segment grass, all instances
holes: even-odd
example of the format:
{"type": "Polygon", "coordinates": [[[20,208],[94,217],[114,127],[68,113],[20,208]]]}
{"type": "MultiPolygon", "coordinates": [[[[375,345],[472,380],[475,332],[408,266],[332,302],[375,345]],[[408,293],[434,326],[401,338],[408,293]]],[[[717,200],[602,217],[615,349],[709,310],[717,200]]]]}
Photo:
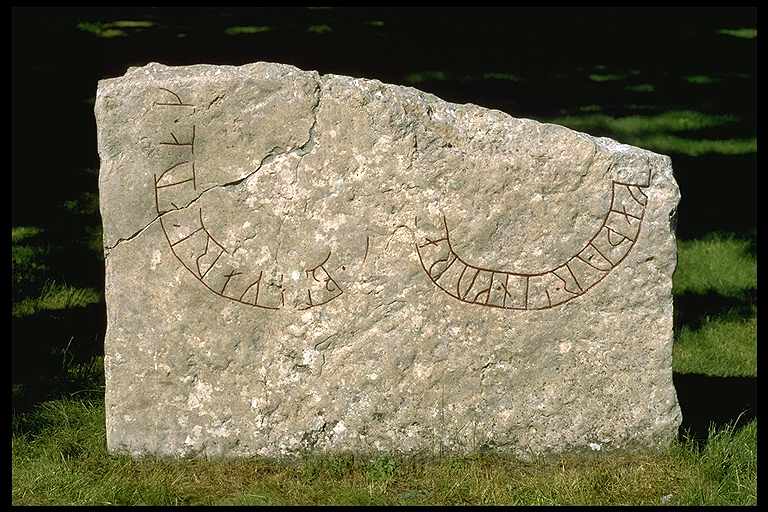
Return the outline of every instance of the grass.
{"type": "Polygon", "coordinates": [[[756,304],[752,298],[757,286],[757,264],[752,241],[726,234],[716,233],[701,239],[678,242],[678,267],[673,282],[673,292],[677,297],[684,298],[691,304],[700,304],[705,307],[705,312],[698,325],[682,325],[673,348],[674,369],[681,373],[695,373],[727,377],[732,376],[755,376],[757,371],[756,318],[756,304]]]}
{"type": "Polygon", "coordinates": [[[41,234],[42,230],[40,228],[27,226],[20,226],[12,228],[12,244],[17,244],[21,242],[37,236],[41,234]]]}
{"type": "MultiPolygon", "coordinates": [[[[62,250],[45,238],[46,232],[39,227],[27,226],[12,227],[11,239],[12,243],[12,276],[13,292],[12,317],[17,318],[33,315],[41,311],[50,311],[71,309],[97,303],[102,300],[100,292],[91,287],[75,286],[62,282],[58,282],[51,270],[53,254],[62,250]]],[[[77,215],[93,214],[94,205],[88,202],[94,199],[89,197],[82,202],[74,200],[66,201],[63,206],[64,211],[73,212],[77,215]]],[[[86,237],[84,244],[87,248],[101,251],[100,233],[95,233],[91,227],[83,226],[86,237]]]]}
{"type": "Polygon", "coordinates": [[[756,138],[715,140],[711,139],[690,139],[666,135],[655,136],[641,137],[628,139],[623,142],[663,153],[673,153],[691,156],[701,156],[710,154],[723,155],[745,155],[757,153],[757,145],[756,138]]]}
{"type": "Polygon", "coordinates": [[[12,249],[11,253],[13,297],[15,301],[21,300],[24,296],[34,293],[33,289],[41,287],[43,283],[42,278],[48,270],[48,265],[45,261],[49,253],[49,247],[42,240],[43,229],[30,226],[20,226],[12,228],[12,249]]]}
{"type": "Polygon", "coordinates": [[[34,413],[14,419],[12,493],[14,505],[189,504],[277,505],[292,504],[424,505],[429,504],[648,504],[712,505],[717,504],[755,504],[756,491],[756,420],[737,431],[731,428],[711,432],[703,449],[691,442],[676,442],[667,452],[607,456],[598,454],[587,457],[566,456],[526,463],[502,456],[485,454],[463,457],[376,456],[370,457],[348,454],[305,457],[297,460],[269,460],[256,457],[231,461],[217,460],[174,460],[151,457],[137,460],[105,453],[104,406],[96,400],[44,402],[34,413]]]}
{"type": "Polygon", "coordinates": [[[319,34],[323,34],[333,32],[332,28],[328,25],[324,24],[319,24],[321,25],[312,25],[308,27],[307,31],[311,33],[319,34]]]}
{"type": "Polygon", "coordinates": [[[757,36],[757,29],[751,28],[740,28],[736,29],[721,29],[717,31],[718,34],[730,36],[743,39],[755,39],[757,36]]]}
{"type": "Polygon", "coordinates": [[[622,74],[600,74],[594,73],[589,75],[589,79],[595,82],[599,82],[618,81],[626,79],[628,75],[622,74]]]}
{"type": "Polygon", "coordinates": [[[425,71],[409,73],[405,78],[406,81],[412,83],[420,83],[428,81],[443,81],[448,80],[448,76],[445,72],[441,71],[429,70],[425,71]]]}
{"type": "Polygon", "coordinates": [[[233,26],[226,28],[224,32],[228,35],[233,35],[256,34],[271,31],[271,26],[233,26]]]}
{"type": "Polygon", "coordinates": [[[739,120],[733,115],[715,115],[689,110],[675,110],[653,115],[637,115],[622,117],[614,117],[603,114],[598,114],[561,117],[548,121],[557,124],[562,124],[577,130],[600,133],[607,132],[624,136],[634,136],[665,133],[685,132],[723,126],[734,123],[739,120]]]}
{"type": "Polygon", "coordinates": [[[678,241],[678,265],[673,282],[673,292],[677,295],[684,293],[705,293],[712,290],[727,296],[736,296],[751,288],[755,288],[757,283],[757,260],[752,248],[754,242],[728,234],[716,233],[701,239],[678,241]]]}
{"type": "Polygon", "coordinates": [[[708,85],[717,83],[720,81],[718,78],[705,75],[687,75],[682,78],[687,82],[691,84],[700,85],[708,85]]]}
{"type": "Polygon", "coordinates": [[[708,318],[700,328],[683,327],[673,347],[673,356],[676,371],[683,373],[693,373],[726,377],[741,376],[755,376],[757,370],[756,347],[756,316],[746,318],[708,318]]]}
{"type": "Polygon", "coordinates": [[[559,124],[580,131],[587,132],[593,135],[611,137],[625,143],[663,153],[673,153],[691,156],[699,156],[711,154],[728,155],[741,155],[757,153],[756,138],[728,139],[707,139],[683,137],[673,134],[687,132],[694,132],[706,129],[726,127],[740,121],[737,117],[730,115],[716,115],[687,110],[676,110],[653,115],[636,115],[621,117],[615,117],[604,114],[595,114],[559,117],[543,120],[550,123],[559,124]]]}
{"type": "Polygon", "coordinates": [[[639,84],[627,86],[624,89],[633,92],[652,92],[656,89],[652,84],[642,83],[644,84],[639,84]]]}
{"type": "Polygon", "coordinates": [[[54,281],[48,281],[44,285],[38,296],[26,298],[12,305],[12,317],[22,317],[32,315],[40,311],[47,311],[62,310],[81,307],[97,303],[101,300],[101,293],[95,289],[89,288],[74,287],[66,284],[59,284],[54,281]]]}
{"type": "Polygon", "coordinates": [[[113,22],[105,23],[97,21],[93,22],[89,21],[85,21],[77,23],[77,28],[84,32],[89,33],[101,38],[110,39],[118,37],[126,37],[129,33],[122,29],[129,29],[138,31],[155,26],[155,23],[147,20],[118,20],[113,22]]]}

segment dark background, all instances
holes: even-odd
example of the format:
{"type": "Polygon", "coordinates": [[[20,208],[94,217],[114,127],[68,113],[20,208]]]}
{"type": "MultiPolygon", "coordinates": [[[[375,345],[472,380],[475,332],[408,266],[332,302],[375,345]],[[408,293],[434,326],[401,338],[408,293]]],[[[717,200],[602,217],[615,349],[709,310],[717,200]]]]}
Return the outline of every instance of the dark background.
{"type": "MultiPolygon", "coordinates": [[[[756,9],[735,7],[637,8],[347,8],[203,8],[197,7],[69,8],[14,8],[12,24],[12,225],[41,226],[50,239],[77,241],[100,233],[98,210],[74,215],[62,205],[98,194],[98,161],[93,105],[98,79],[123,75],[128,67],[155,61],[168,65],[206,64],[242,64],[259,61],[283,62],[307,70],[377,79],[389,83],[415,86],[449,101],[498,109],[515,116],[542,120],[579,112],[579,107],[598,104],[610,116],[651,115],[679,109],[733,115],[740,120],[725,133],[719,128],[697,132],[698,138],[751,138],[756,133],[756,41],[718,35],[718,28],[756,27],[756,9]],[[151,28],[124,28],[122,37],[102,38],[77,25],[118,20],[151,20],[151,28]],[[623,82],[596,82],[588,77],[598,66],[607,73],[625,73],[636,69],[635,81],[654,84],[653,95],[625,90],[623,82]],[[692,87],[679,77],[701,74],[720,77],[716,86],[692,87]],[[270,27],[260,33],[232,35],[225,30],[234,26],[270,27]],[[488,78],[499,73],[514,75],[514,80],[488,78]]],[[[671,156],[682,195],[677,232],[679,239],[697,238],[713,232],[727,232],[756,241],[756,153],[743,155],[671,156]]],[[[53,346],[67,341],[50,341],[55,333],[75,331],[92,340],[80,357],[101,353],[105,321],[104,302],[86,311],[29,319],[14,325],[16,339],[36,337],[53,346]]],[[[103,289],[103,258],[84,244],[71,243],[58,252],[57,271],[71,284],[103,289]]],[[[683,388],[702,388],[702,382],[676,375],[676,385],[690,426],[698,411],[708,419],[707,405],[683,388]]],[[[16,375],[26,363],[32,373],[45,374],[29,363],[46,350],[14,344],[16,375]]],[[[739,396],[754,404],[754,382],[737,382],[739,396]]],[[[707,381],[713,388],[730,390],[728,382],[707,381]]]]}
{"type": "MultiPolygon", "coordinates": [[[[739,129],[746,137],[755,134],[756,89],[754,80],[734,79],[717,87],[690,88],[679,76],[703,72],[725,76],[755,69],[755,47],[737,38],[717,36],[717,28],[756,26],[755,8],[352,8],[315,9],[301,8],[47,8],[15,9],[13,23],[13,173],[12,188],[14,224],[44,225],[49,220],[48,210],[39,206],[71,197],[81,190],[96,190],[96,177],[73,170],[98,169],[93,103],[98,79],[119,76],[130,66],[140,66],[152,61],[170,65],[205,63],[237,65],[261,60],[293,64],[301,69],[378,79],[386,83],[407,84],[411,73],[442,73],[444,77],[411,84],[455,103],[470,102],[521,117],[539,119],[571,112],[578,106],[599,103],[609,115],[620,116],[635,113],[627,106],[645,102],[642,93],[627,92],[621,84],[594,83],[587,77],[597,64],[611,71],[640,70],[638,79],[655,85],[654,104],[645,106],[645,114],[693,106],[700,112],[733,113],[741,119],[739,129]],[[157,25],[143,30],[125,30],[128,36],[104,39],[76,27],[81,21],[149,20],[157,25]],[[227,26],[269,26],[270,31],[249,35],[226,35],[227,26]],[[519,82],[480,79],[485,73],[506,72],[522,78],[519,82]],[[326,34],[307,31],[312,25],[332,28],[326,34]]],[[[676,174],[683,190],[678,235],[684,239],[717,229],[741,232],[753,231],[756,205],[752,173],[731,174],[730,168],[755,168],[754,156],[691,161],[689,157],[672,155],[676,174]]]]}

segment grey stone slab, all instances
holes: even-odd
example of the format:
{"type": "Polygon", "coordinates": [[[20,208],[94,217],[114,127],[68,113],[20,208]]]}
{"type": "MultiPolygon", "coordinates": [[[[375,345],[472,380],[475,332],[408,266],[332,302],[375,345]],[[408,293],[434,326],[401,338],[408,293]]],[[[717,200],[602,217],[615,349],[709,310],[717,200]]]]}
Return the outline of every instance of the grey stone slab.
{"type": "Polygon", "coordinates": [[[660,448],[675,438],[681,417],[672,380],[672,277],[677,261],[672,219],[680,197],[669,157],[602,138],[472,105],[453,104],[415,89],[369,80],[309,72],[281,64],[170,67],[153,63],[99,83],[95,109],[98,131],[100,201],[104,230],[108,327],[105,343],[107,442],[111,452],[171,455],[278,456],[313,451],[471,451],[491,448],[522,457],[567,451],[660,448]]]}

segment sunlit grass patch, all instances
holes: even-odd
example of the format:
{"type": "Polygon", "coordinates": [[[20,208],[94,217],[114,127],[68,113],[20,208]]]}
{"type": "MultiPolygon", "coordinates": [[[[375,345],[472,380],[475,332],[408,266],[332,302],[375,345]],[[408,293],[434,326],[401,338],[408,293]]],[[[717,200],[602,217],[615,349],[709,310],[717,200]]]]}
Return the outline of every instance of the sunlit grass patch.
{"type": "Polygon", "coordinates": [[[736,296],[757,286],[757,264],[756,257],[751,251],[750,246],[752,242],[725,234],[714,234],[702,239],[692,240],[678,240],[678,266],[673,278],[673,294],[690,293],[705,293],[712,290],[727,296],[736,296]]]}
{"type": "Polygon", "coordinates": [[[322,25],[312,25],[308,27],[307,31],[313,33],[318,34],[322,34],[329,33],[333,31],[331,27],[330,26],[325,24],[320,24],[322,25]]]}
{"type": "Polygon", "coordinates": [[[123,37],[127,35],[125,31],[111,28],[107,28],[105,24],[97,22],[80,22],[76,27],[82,31],[90,33],[99,37],[108,39],[118,37],[123,37]]]}
{"type": "Polygon", "coordinates": [[[756,138],[738,139],[700,139],[681,137],[669,134],[677,132],[686,132],[719,127],[735,123],[740,120],[734,115],[716,115],[687,111],[671,111],[653,115],[636,115],[617,118],[603,114],[567,116],[544,120],[549,122],[592,134],[617,138],[621,142],[664,153],[675,153],[696,156],[707,154],[738,155],[756,153],[756,138]]]}
{"type": "Polygon", "coordinates": [[[706,85],[718,83],[720,79],[715,77],[711,77],[706,75],[688,75],[681,77],[689,83],[699,85],[706,85]]]}
{"type": "Polygon", "coordinates": [[[640,137],[623,141],[640,147],[663,153],[675,153],[690,156],[699,156],[708,154],[731,155],[744,155],[757,153],[756,138],[740,139],[690,139],[666,135],[656,135],[658,136],[640,137]]]}
{"type": "Polygon", "coordinates": [[[18,243],[25,240],[36,237],[42,233],[42,229],[36,227],[30,226],[19,226],[15,227],[12,227],[12,244],[18,243]]]}
{"type": "Polygon", "coordinates": [[[736,29],[720,29],[716,32],[719,34],[726,35],[738,38],[747,39],[753,39],[757,37],[757,29],[751,28],[738,28],[736,29]]]}
{"type": "MultiPolygon", "coordinates": [[[[15,468],[12,480],[14,500],[21,503],[68,504],[82,498],[89,490],[90,482],[85,481],[75,470],[77,466],[90,468],[90,472],[104,466],[103,459],[105,444],[104,412],[103,404],[74,400],[57,400],[40,404],[33,412],[13,417],[12,448],[15,468]],[[59,501],[65,495],[65,501],[59,501]]],[[[110,464],[110,473],[114,473],[115,464],[110,464]]]]}
{"type": "Polygon", "coordinates": [[[129,34],[122,29],[127,29],[140,30],[153,27],[156,23],[146,20],[118,20],[113,22],[105,23],[97,21],[95,22],[85,21],[77,23],[77,28],[82,31],[90,33],[99,37],[108,39],[118,37],[124,37],[129,34]]]}
{"type": "Polygon", "coordinates": [[[589,75],[589,79],[595,82],[599,82],[616,81],[623,80],[627,78],[627,74],[600,74],[594,73],[589,75]]]}
{"type": "Polygon", "coordinates": [[[21,317],[30,315],[43,310],[62,310],[66,309],[86,306],[90,304],[98,303],[101,299],[101,295],[96,289],[75,287],[64,284],[59,284],[54,281],[50,281],[45,284],[37,297],[28,297],[12,305],[12,317],[21,317]]]}
{"type": "Polygon", "coordinates": [[[603,114],[599,114],[579,116],[567,116],[553,119],[548,121],[556,124],[562,124],[574,129],[594,132],[611,133],[624,135],[655,134],[666,132],[672,132],[691,131],[722,126],[737,122],[738,118],[732,115],[714,115],[695,111],[685,110],[681,111],[671,111],[653,115],[637,115],[622,117],[614,117],[603,114]]]}
{"type": "Polygon", "coordinates": [[[445,72],[441,71],[422,71],[418,72],[409,73],[405,78],[406,81],[412,83],[418,83],[428,81],[443,81],[448,80],[448,76],[445,72]]]}
{"type": "Polygon", "coordinates": [[[107,24],[104,26],[109,26],[121,28],[149,28],[155,26],[155,23],[147,20],[119,20],[107,24]]]}
{"type": "Polygon", "coordinates": [[[723,317],[709,318],[700,328],[692,329],[684,325],[673,345],[674,371],[681,373],[693,373],[726,377],[735,376],[755,376],[757,369],[756,316],[745,319],[730,315],[723,317]]]}
{"type": "Polygon", "coordinates": [[[255,34],[262,33],[271,31],[271,26],[234,26],[226,28],[224,32],[228,35],[232,35],[255,34]]]}
{"type": "Polygon", "coordinates": [[[642,84],[630,85],[625,87],[625,91],[626,90],[633,92],[651,92],[655,91],[655,87],[651,84],[644,83],[642,84]]]}

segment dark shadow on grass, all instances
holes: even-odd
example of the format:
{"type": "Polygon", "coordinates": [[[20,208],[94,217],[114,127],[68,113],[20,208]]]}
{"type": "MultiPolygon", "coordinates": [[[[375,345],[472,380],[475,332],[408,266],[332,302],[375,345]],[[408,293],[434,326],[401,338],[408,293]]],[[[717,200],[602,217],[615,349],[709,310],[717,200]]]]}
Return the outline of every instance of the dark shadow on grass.
{"type": "Polygon", "coordinates": [[[747,253],[752,257],[756,259],[757,257],[757,251],[756,232],[749,234],[748,241],[749,243],[747,247],[747,253]]]}
{"type": "Polygon", "coordinates": [[[695,157],[672,154],[672,163],[675,177],[681,190],[681,199],[677,210],[678,220],[676,234],[679,239],[695,239],[702,238],[715,231],[727,232],[739,237],[753,240],[757,218],[756,155],[706,155],[695,157]]]}
{"type": "Polygon", "coordinates": [[[757,300],[757,288],[750,288],[743,290],[738,296],[729,296],[721,294],[714,290],[709,290],[705,293],[686,293],[674,295],[674,318],[675,334],[679,333],[684,326],[694,330],[699,328],[709,319],[715,317],[745,319],[755,315],[755,307],[757,300]]]}
{"type": "Polygon", "coordinates": [[[706,441],[710,426],[720,429],[737,421],[736,428],[744,425],[756,417],[756,402],[757,382],[755,377],[720,377],[697,374],[687,374],[673,373],[673,380],[683,417],[679,432],[680,440],[688,435],[699,444],[706,441]]]}
{"type": "Polygon", "coordinates": [[[67,369],[90,362],[96,357],[103,355],[103,341],[106,328],[106,310],[103,302],[80,307],[53,311],[47,310],[23,317],[12,319],[12,386],[17,390],[12,397],[12,407],[14,412],[28,411],[39,402],[57,398],[88,389],[104,383],[83,381],[68,374],[67,369]]]}

